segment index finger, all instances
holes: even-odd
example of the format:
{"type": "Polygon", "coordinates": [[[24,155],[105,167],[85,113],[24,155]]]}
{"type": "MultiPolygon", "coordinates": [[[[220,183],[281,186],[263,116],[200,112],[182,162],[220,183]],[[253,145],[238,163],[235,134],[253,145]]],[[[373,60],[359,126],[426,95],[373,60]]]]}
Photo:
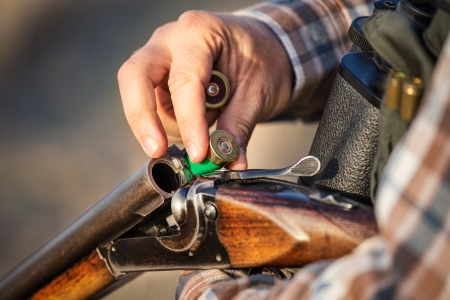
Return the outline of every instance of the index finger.
{"type": "Polygon", "coordinates": [[[148,44],[139,50],[135,52],[131,58],[123,64],[119,71],[118,76],[119,87],[126,118],[134,134],[146,153],[151,157],[160,157],[167,150],[167,138],[161,121],[157,113],[155,87],[159,85],[168,72],[170,58],[161,46],[155,47],[155,44],[150,41],[148,44]]]}
{"type": "Polygon", "coordinates": [[[215,18],[211,14],[203,12],[189,12],[182,15],[177,23],[180,34],[183,38],[173,44],[172,53],[172,64],[168,82],[172,100],[174,107],[175,114],[182,138],[191,160],[196,163],[200,162],[205,158],[209,143],[208,126],[206,119],[205,94],[205,88],[210,79],[214,59],[219,51],[217,44],[210,32],[208,18],[215,18]]]}

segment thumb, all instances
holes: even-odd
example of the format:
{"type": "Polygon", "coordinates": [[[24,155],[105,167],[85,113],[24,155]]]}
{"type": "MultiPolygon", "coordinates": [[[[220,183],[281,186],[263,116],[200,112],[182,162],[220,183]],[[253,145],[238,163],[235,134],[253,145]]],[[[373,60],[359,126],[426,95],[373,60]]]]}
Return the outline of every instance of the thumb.
{"type": "Polygon", "coordinates": [[[240,149],[239,157],[233,162],[226,166],[229,168],[235,170],[243,170],[247,169],[248,165],[246,153],[249,140],[257,122],[257,117],[256,119],[257,112],[249,107],[248,103],[236,101],[238,99],[231,99],[226,108],[221,115],[217,123],[217,128],[229,132],[235,139],[240,149]]]}

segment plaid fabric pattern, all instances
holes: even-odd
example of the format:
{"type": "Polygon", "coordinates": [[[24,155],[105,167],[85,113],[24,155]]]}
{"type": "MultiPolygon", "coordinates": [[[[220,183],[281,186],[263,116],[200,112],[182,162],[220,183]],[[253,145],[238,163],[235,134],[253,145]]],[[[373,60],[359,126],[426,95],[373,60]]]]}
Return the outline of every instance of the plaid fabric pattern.
{"type": "MultiPolygon", "coordinates": [[[[448,38],[436,66],[434,75],[418,114],[405,137],[396,148],[386,168],[385,176],[381,182],[375,205],[375,211],[379,224],[380,234],[363,242],[353,253],[337,260],[314,263],[302,268],[291,280],[281,280],[274,275],[255,276],[236,278],[223,271],[205,271],[204,282],[208,282],[195,297],[202,299],[450,299],[450,128],[450,86],[446,82],[450,76],[450,38],[448,38]],[[218,273],[220,281],[212,280],[218,273]]],[[[195,278],[191,277],[186,280],[185,286],[192,286],[189,282],[195,278]]],[[[179,299],[193,299],[184,297],[181,292],[179,299]]]]}
{"type": "Polygon", "coordinates": [[[354,17],[371,14],[372,0],[304,0],[302,1],[278,1],[260,4],[234,14],[258,19],[266,24],[277,36],[283,45],[290,59],[295,78],[292,96],[291,105],[281,117],[289,118],[318,119],[324,107],[330,91],[337,65],[341,56],[349,51],[352,45],[346,33],[354,17]]]}

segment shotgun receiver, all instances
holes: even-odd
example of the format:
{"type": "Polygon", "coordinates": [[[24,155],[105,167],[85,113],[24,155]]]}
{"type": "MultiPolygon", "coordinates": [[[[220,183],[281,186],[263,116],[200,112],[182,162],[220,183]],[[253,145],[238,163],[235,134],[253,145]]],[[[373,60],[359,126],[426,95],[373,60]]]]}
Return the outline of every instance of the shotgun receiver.
{"type": "Polygon", "coordinates": [[[198,176],[188,174],[185,152],[172,145],[162,158],[153,159],[132,175],[52,239],[36,251],[0,281],[0,293],[3,299],[69,299],[100,298],[145,271],[176,269],[241,268],[264,267],[299,267],[312,261],[340,257],[350,252],[360,243],[377,232],[375,218],[370,208],[337,194],[331,194],[306,186],[266,177],[271,176],[316,174],[319,169],[315,157],[306,157],[291,167],[278,170],[214,171],[198,176]]]}

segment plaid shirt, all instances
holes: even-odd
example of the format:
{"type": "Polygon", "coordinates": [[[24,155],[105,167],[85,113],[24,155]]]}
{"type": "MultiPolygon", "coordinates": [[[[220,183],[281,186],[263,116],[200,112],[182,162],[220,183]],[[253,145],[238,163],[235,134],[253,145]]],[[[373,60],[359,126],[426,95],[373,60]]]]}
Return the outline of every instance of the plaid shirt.
{"type": "MultiPolygon", "coordinates": [[[[318,262],[306,266],[296,273],[294,278],[281,280],[277,274],[271,273],[249,276],[242,271],[222,270],[186,271],[180,276],[177,297],[181,299],[385,299],[450,299],[450,86],[447,81],[450,77],[450,39],[447,39],[435,69],[433,78],[416,117],[403,140],[398,144],[390,159],[376,199],[375,212],[379,224],[380,234],[364,242],[349,255],[336,260],[318,262]]],[[[369,15],[369,5],[361,0],[304,0],[267,3],[237,13],[256,18],[267,24],[278,36],[290,57],[296,77],[294,95],[298,107],[307,107],[318,86],[330,77],[341,56],[348,51],[350,44],[346,34],[351,20],[359,15],[369,15]]]]}
{"type": "Polygon", "coordinates": [[[307,0],[299,1],[286,0],[264,3],[238,12],[234,14],[255,18],[265,23],[277,36],[283,45],[290,58],[295,77],[294,89],[291,104],[279,118],[284,119],[291,119],[300,118],[304,120],[318,120],[322,113],[332,87],[339,60],[343,54],[350,52],[351,43],[347,35],[348,29],[353,19],[362,15],[370,15],[373,7],[372,0],[307,0]]]}

